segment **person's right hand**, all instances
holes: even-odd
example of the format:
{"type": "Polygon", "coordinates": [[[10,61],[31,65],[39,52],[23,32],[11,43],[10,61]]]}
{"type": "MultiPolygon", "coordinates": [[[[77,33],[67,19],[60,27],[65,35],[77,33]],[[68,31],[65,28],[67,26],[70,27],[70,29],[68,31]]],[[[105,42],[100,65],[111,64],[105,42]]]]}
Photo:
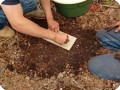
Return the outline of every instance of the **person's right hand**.
{"type": "Polygon", "coordinates": [[[66,44],[69,40],[68,35],[65,33],[56,32],[55,37],[53,41],[54,41],[59,44],[62,45],[62,44],[66,44]]]}
{"type": "Polygon", "coordinates": [[[119,20],[116,24],[115,22],[115,25],[112,26],[119,26],[115,31],[116,32],[120,32],[120,22],[119,20]]]}

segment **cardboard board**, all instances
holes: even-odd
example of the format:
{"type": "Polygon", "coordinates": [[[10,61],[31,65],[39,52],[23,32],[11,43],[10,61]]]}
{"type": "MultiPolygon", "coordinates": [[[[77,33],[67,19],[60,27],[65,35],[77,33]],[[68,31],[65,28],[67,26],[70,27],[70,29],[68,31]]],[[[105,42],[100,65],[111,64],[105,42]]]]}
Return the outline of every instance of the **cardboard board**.
{"type": "Polygon", "coordinates": [[[4,90],[6,89],[3,89],[1,85],[0,86],[0,90],[4,90]]]}
{"type": "Polygon", "coordinates": [[[120,90],[120,86],[116,89],[114,90],[120,90]]]}
{"type": "MultiPolygon", "coordinates": [[[[70,50],[75,42],[77,38],[73,36],[69,35],[68,34],[69,38],[69,42],[66,44],[61,45],[56,43],[56,42],[53,41],[48,39],[43,39],[51,43],[63,48],[67,50],[70,50]]],[[[64,33],[62,32],[61,32],[59,33],[64,33]]]]}

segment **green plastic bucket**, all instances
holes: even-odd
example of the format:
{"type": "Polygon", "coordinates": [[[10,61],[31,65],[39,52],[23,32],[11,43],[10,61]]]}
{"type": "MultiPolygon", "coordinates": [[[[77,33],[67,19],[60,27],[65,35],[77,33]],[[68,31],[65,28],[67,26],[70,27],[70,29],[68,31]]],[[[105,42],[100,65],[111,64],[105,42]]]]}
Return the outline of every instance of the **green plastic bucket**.
{"type": "Polygon", "coordinates": [[[86,13],[89,9],[90,3],[91,5],[92,0],[87,0],[85,1],[80,3],[72,4],[62,4],[54,2],[55,4],[55,5],[57,12],[64,16],[69,17],[75,17],[80,16],[86,13]]]}

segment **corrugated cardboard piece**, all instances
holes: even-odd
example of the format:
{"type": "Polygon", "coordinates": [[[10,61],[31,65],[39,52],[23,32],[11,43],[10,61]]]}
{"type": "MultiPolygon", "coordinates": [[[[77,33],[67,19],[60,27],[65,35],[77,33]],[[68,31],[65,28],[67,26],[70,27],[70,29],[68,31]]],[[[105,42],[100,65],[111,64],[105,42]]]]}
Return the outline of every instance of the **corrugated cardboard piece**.
{"type": "MultiPolygon", "coordinates": [[[[56,42],[53,41],[48,39],[43,39],[45,40],[56,45],[61,47],[67,50],[70,50],[75,42],[77,38],[73,36],[69,35],[68,34],[69,40],[70,41],[66,44],[61,45],[56,43],[56,42]]],[[[63,32],[59,31],[61,32],[59,33],[65,33],[63,32]]]]}

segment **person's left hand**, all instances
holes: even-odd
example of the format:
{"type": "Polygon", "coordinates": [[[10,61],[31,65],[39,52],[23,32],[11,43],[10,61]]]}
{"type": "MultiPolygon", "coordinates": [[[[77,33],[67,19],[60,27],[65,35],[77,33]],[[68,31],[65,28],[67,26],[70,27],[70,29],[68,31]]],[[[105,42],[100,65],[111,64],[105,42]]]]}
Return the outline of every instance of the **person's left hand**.
{"type": "Polygon", "coordinates": [[[51,30],[55,32],[58,32],[59,30],[59,23],[54,20],[55,19],[51,19],[49,20],[48,21],[48,26],[49,30],[51,30]]]}
{"type": "Polygon", "coordinates": [[[120,32],[120,21],[119,21],[112,26],[118,26],[118,28],[114,31],[116,32],[120,32]]]}

